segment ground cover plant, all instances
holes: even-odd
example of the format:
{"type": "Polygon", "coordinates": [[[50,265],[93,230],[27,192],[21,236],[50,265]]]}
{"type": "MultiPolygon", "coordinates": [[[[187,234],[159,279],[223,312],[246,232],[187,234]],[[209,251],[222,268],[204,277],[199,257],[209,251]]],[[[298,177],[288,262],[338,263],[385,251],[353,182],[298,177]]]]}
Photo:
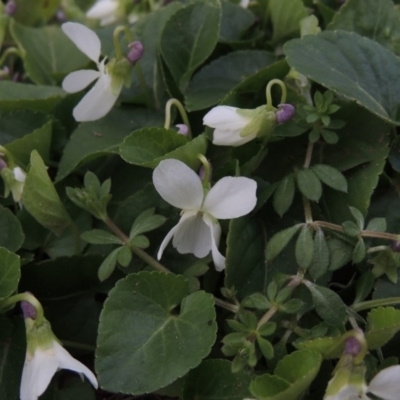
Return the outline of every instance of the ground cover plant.
{"type": "Polygon", "coordinates": [[[179,1],[83,0],[10,0],[0,3],[0,327],[0,400],[87,400],[170,399],[193,400],[340,400],[371,399],[396,400],[400,399],[400,280],[400,141],[396,133],[400,120],[400,4],[391,0],[187,0],[179,1]]]}

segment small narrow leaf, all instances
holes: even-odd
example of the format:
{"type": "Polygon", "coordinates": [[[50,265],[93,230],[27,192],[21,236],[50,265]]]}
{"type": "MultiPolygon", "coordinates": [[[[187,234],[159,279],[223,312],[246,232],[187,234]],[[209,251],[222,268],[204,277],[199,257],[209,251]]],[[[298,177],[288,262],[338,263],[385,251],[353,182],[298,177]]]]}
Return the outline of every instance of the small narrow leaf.
{"type": "Polygon", "coordinates": [[[315,173],[310,169],[299,170],[296,177],[297,179],[297,184],[300,191],[307,199],[315,201],[319,200],[322,194],[322,187],[321,182],[315,173]]]}
{"type": "Polygon", "coordinates": [[[295,249],[295,254],[297,263],[300,267],[305,269],[309,267],[312,263],[314,250],[312,234],[311,235],[310,228],[306,225],[304,225],[297,239],[295,249]]]}
{"type": "Polygon", "coordinates": [[[352,221],[346,221],[342,223],[342,226],[346,234],[353,237],[357,237],[360,233],[361,232],[359,226],[357,225],[352,221]]]}
{"type": "Polygon", "coordinates": [[[351,206],[349,206],[351,213],[355,219],[359,228],[362,229],[363,229],[365,221],[363,214],[356,208],[351,206]]]}
{"type": "Polygon", "coordinates": [[[0,246],[0,300],[9,297],[17,288],[19,280],[21,276],[20,265],[20,258],[15,253],[11,252],[4,248],[0,246]]]}
{"type": "Polygon", "coordinates": [[[374,231],[379,232],[385,232],[387,228],[386,218],[374,218],[370,220],[366,228],[366,230],[374,231]]]}
{"type": "Polygon", "coordinates": [[[356,264],[361,262],[364,258],[366,254],[366,250],[364,240],[361,238],[360,238],[357,243],[354,249],[352,257],[353,262],[356,263],[356,264]]]}
{"type": "Polygon", "coordinates": [[[286,246],[289,242],[303,225],[304,224],[299,224],[283,230],[275,234],[269,241],[266,248],[266,256],[267,262],[275,258],[286,246]]]}
{"type": "Polygon", "coordinates": [[[343,192],[347,192],[347,183],[346,179],[343,174],[336,169],[328,165],[318,164],[320,165],[315,165],[311,168],[322,182],[334,189],[343,192]]]}
{"type": "Polygon", "coordinates": [[[294,178],[292,174],[285,176],[285,178],[280,181],[277,188],[274,193],[273,198],[273,206],[276,212],[281,216],[286,213],[286,212],[292,204],[295,192],[295,183],[294,178]]]}
{"type": "Polygon", "coordinates": [[[103,281],[107,279],[113,272],[116,266],[118,257],[118,254],[122,247],[119,247],[111,252],[104,260],[100,266],[98,272],[98,277],[100,281],[103,281]]]}
{"type": "Polygon", "coordinates": [[[263,355],[266,359],[272,359],[274,356],[274,350],[272,344],[268,340],[258,336],[257,338],[257,342],[263,355]]]}
{"type": "Polygon", "coordinates": [[[314,246],[314,254],[312,263],[309,269],[311,276],[315,279],[317,279],[326,273],[328,269],[329,265],[330,257],[328,245],[326,241],[325,236],[323,231],[320,227],[316,233],[314,239],[313,248],[314,246]]]}
{"type": "Polygon", "coordinates": [[[327,324],[332,325],[338,325],[342,324],[345,318],[346,314],[346,308],[343,302],[339,296],[334,292],[328,288],[315,285],[310,282],[310,283],[305,286],[310,290],[314,303],[315,309],[318,314],[327,324]]]}
{"type": "Polygon", "coordinates": [[[81,234],[81,238],[87,242],[93,244],[116,244],[121,245],[123,244],[121,240],[117,237],[109,232],[99,229],[95,229],[93,230],[84,232],[81,234]]]}

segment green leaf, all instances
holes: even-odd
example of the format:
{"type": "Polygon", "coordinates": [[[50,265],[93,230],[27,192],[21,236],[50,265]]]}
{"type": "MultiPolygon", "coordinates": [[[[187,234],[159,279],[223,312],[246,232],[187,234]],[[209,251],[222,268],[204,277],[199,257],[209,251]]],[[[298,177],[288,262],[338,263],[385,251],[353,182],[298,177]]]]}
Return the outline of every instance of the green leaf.
{"type": "Polygon", "coordinates": [[[15,254],[0,246],[0,300],[9,297],[17,288],[19,280],[21,275],[20,268],[20,258],[15,254]]]}
{"type": "Polygon", "coordinates": [[[163,58],[179,88],[184,92],[194,71],[198,67],[204,62],[213,51],[219,36],[221,13],[221,7],[219,1],[215,0],[201,0],[187,5],[179,10],[168,19],[161,34],[160,49],[163,58]]]}
{"type": "Polygon", "coordinates": [[[18,250],[21,246],[24,240],[25,236],[21,225],[19,221],[12,212],[8,209],[0,205],[0,246],[14,252],[18,250]]]}
{"type": "Polygon", "coordinates": [[[263,355],[266,359],[272,359],[274,356],[274,350],[272,345],[270,341],[259,336],[257,338],[257,342],[263,355]]]}
{"type": "Polygon", "coordinates": [[[6,400],[20,400],[20,388],[21,372],[23,368],[26,354],[26,333],[24,323],[22,318],[15,318],[12,322],[7,318],[0,316],[0,360],[2,361],[0,365],[0,398],[6,400]]]}
{"type": "Polygon", "coordinates": [[[260,293],[253,293],[242,301],[242,305],[245,307],[254,308],[262,310],[265,310],[271,308],[271,304],[266,297],[266,296],[260,293]]]}
{"type": "Polygon", "coordinates": [[[219,36],[219,41],[226,43],[237,43],[242,39],[243,35],[246,31],[252,27],[256,20],[254,14],[250,11],[242,7],[238,4],[223,0],[221,1],[222,11],[222,15],[219,36]]]}
{"type": "Polygon", "coordinates": [[[121,245],[123,244],[121,240],[113,234],[109,232],[99,229],[95,229],[93,230],[84,232],[81,234],[81,238],[87,242],[93,244],[116,244],[121,245]]]}
{"type": "Polygon", "coordinates": [[[274,45],[286,38],[294,35],[298,35],[300,31],[300,21],[308,15],[306,8],[301,0],[270,0],[268,5],[273,27],[273,33],[272,42],[274,45]]]}
{"type": "Polygon", "coordinates": [[[207,140],[204,134],[197,137],[190,141],[183,135],[179,134],[173,130],[168,130],[164,128],[144,128],[133,132],[124,140],[120,146],[120,153],[122,158],[129,163],[141,166],[155,168],[162,160],[171,158],[178,159],[194,169],[198,168],[201,163],[197,156],[199,154],[205,154],[207,147],[207,140]]]}
{"type": "Polygon", "coordinates": [[[372,273],[375,277],[379,277],[384,274],[386,274],[390,281],[396,284],[398,279],[398,269],[400,262],[400,254],[392,251],[388,248],[379,252],[372,258],[368,261],[373,265],[372,273]]]}
{"type": "Polygon", "coordinates": [[[150,246],[150,243],[147,237],[142,235],[137,235],[139,236],[135,236],[132,240],[131,238],[130,243],[131,244],[134,246],[136,246],[144,249],[150,246]]]}
{"type": "Polygon", "coordinates": [[[31,28],[17,23],[12,19],[10,25],[10,31],[20,50],[24,51],[24,65],[26,72],[31,80],[40,85],[57,85],[69,73],[76,70],[81,69],[90,61],[75,45],[58,26],[48,26],[40,28],[31,28]]]}
{"type": "Polygon", "coordinates": [[[311,340],[304,340],[295,342],[294,345],[297,349],[306,349],[318,351],[324,359],[333,359],[338,358],[342,355],[345,346],[345,342],[341,336],[336,337],[326,337],[318,338],[311,340]]]}
{"type": "Polygon", "coordinates": [[[274,375],[267,374],[259,376],[251,383],[250,388],[253,395],[259,400],[297,400],[301,394],[307,389],[318,373],[322,360],[320,353],[312,350],[297,350],[281,359],[278,363],[274,375]]]}
{"type": "Polygon", "coordinates": [[[344,192],[347,192],[347,182],[345,177],[337,169],[332,167],[328,165],[318,164],[320,165],[315,165],[311,167],[312,170],[322,182],[334,189],[344,192]]]}
{"type": "Polygon", "coordinates": [[[16,21],[20,22],[25,25],[31,25],[42,24],[50,18],[53,17],[59,5],[59,0],[37,0],[33,1],[29,0],[15,0],[16,5],[16,9],[15,13],[13,17],[16,21]]]}
{"type": "Polygon", "coordinates": [[[196,74],[191,82],[185,95],[185,103],[188,110],[193,111],[203,109],[214,105],[221,101],[229,93],[234,90],[251,77],[267,68],[276,61],[276,56],[269,52],[256,50],[243,50],[230,53],[215,60],[203,68],[196,74]]]}
{"type": "Polygon", "coordinates": [[[349,208],[351,213],[355,219],[360,230],[363,229],[365,221],[363,214],[356,208],[351,206],[349,208]]]}
{"type": "Polygon", "coordinates": [[[295,248],[295,252],[296,260],[299,266],[304,269],[308,268],[311,264],[313,259],[314,248],[312,235],[308,226],[304,225],[297,239],[295,248]]]}
{"type": "Polygon", "coordinates": [[[400,329],[400,310],[395,309],[392,307],[380,307],[372,310],[367,317],[367,326],[365,336],[368,344],[368,348],[371,350],[379,348],[386,344],[400,329]]]}
{"type": "Polygon", "coordinates": [[[310,290],[313,300],[315,309],[318,314],[327,324],[332,325],[338,325],[342,324],[346,316],[346,308],[342,300],[336,293],[329,289],[325,287],[319,286],[310,283],[305,286],[310,290]]]}
{"type": "Polygon", "coordinates": [[[323,230],[320,228],[318,228],[314,237],[314,241],[313,245],[314,253],[312,262],[309,271],[311,275],[314,279],[318,279],[327,272],[329,265],[330,258],[330,254],[328,246],[323,230]]]}
{"type": "Polygon", "coordinates": [[[354,264],[360,263],[365,257],[366,253],[366,249],[364,241],[362,238],[359,238],[353,252],[352,259],[354,264]]]}
{"type": "Polygon", "coordinates": [[[400,29],[399,25],[400,15],[399,9],[395,6],[391,0],[382,0],[377,3],[375,0],[366,0],[362,1],[356,0],[348,0],[335,15],[333,19],[326,29],[333,30],[343,30],[357,33],[362,36],[367,37],[382,45],[396,54],[400,56],[400,29]]]}
{"type": "Polygon", "coordinates": [[[310,169],[302,169],[304,170],[299,170],[296,176],[298,188],[304,196],[310,200],[317,201],[319,200],[322,194],[322,186],[320,181],[316,174],[310,169]]]}
{"type": "Polygon", "coordinates": [[[361,231],[358,225],[352,221],[346,221],[342,223],[342,225],[343,229],[346,234],[352,237],[357,237],[360,233],[361,231]]]}
{"type": "Polygon", "coordinates": [[[181,276],[156,272],[142,272],[138,274],[133,274],[118,282],[106,301],[100,319],[98,345],[96,353],[96,367],[100,384],[103,388],[110,391],[137,394],[152,392],[167,385],[185,374],[192,368],[196,367],[210,351],[216,337],[216,329],[214,303],[211,295],[201,291],[189,294],[187,281],[181,276]],[[135,371],[133,380],[131,372],[135,371]],[[125,322],[121,325],[121,317],[125,322]]]}
{"type": "Polygon", "coordinates": [[[155,208],[150,208],[139,215],[132,226],[129,236],[129,238],[133,238],[138,235],[154,230],[163,225],[166,220],[165,216],[159,215],[154,215],[155,208]]]}
{"type": "Polygon", "coordinates": [[[115,108],[101,120],[85,123],[81,123],[73,133],[69,141],[65,147],[63,155],[60,162],[57,177],[57,181],[63,179],[79,166],[98,157],[110,154],[117,154],[119,150],[119,145],[128,134],[139,127],[159,125],[163,122],[160,115],[150,111],[138,108],[134,109],[131,108],[127,109],[115,108]]]}
{"type": "Polygon", "coordinates": [[[36,129],[32,132],[19,139],[17,139],[10,143],[5,146],[4,147],[11,152],[15,160],[19,163],[25,165],[29,165],[30,155],[33,150],[37,151],[45,162],[48,162],[52,136],[52,121],[48,121],[40,128],[36,129]]]}
{"type": "Polygon", "coordinates": [[[102,282],[111,276],[111,275],[114,271],[117,264],[119,252],[124,247],[119,247],[115,249],[103,260],[103,261],[99,267],[98,272],[98,279],[102,282]]]}
{"type": "Polygon", "coordinates": [[[304,224],[299,224],[283,230],[275,234],[268,242],[266,249],[266,261],[270,261],[276,257],[287,245],[289,242],[303,225],[304,224]]]}
{"type": "Polygon", "coordinates": [[[333,271],[338,269],[342,267],[351,261],[352,257],[353,250],[353,246],[341,240],[333,238],[328,241],[328,246],[329,250],[330,258],[329,270],[333,271]]]}
{"type": "Polygon", "coordinates": [[[250,396],[249,388],[250,381],[250,377],[246,372],[242,371],[234,374],[232,370],[231,362],[227,360],[213,359],[203,361],[197,368],[189,372],[185,379],[182,400],[243,400],[243,398],[250,396]]]}
{"type": "Polygon", "coordinates": [[[71,224],[72,222],[58,195],[56,190],[48,175],[46,166],[37,151],[33,151],[31,155],[31,165],[25,181],[24,189],[22,195],[22,200],[27,211],[42,225],[57,235],[61,235],[65,228],[71,224]]]}
{"type": "Polygon", "coordinates": [[[66,96],[66,92],[59,87],[33,85],[24,83],[18,83],[10,81],[0,81],[0,110],[8,110],[25,109],[49,112],[66,96]]]}
{"type": "Polygon", "coordinates": [[[374,218],[370,220],[366,228],[366,230],[380,232],[385,232],[387,228],[386,219],[381,217],[377,218],[374,218]]]}
{"type": "Polygon", "coordinates": [[[378,116],[392,123],[400,124],[400,82],[397,78],[397,74],[400,67],[400,60],[392,53],[374,41],[350,32],[340,31],[331,32],[326,31],[316,35],[309,35],[301,39],[292,40],[283,47],[288,59],[289,64],[302,74],[339,94],[357,102],[378,116]],[[369,60],[366,64],[364,60],[369,60]],[[329,70],[329,74],[325,72],[329,70]]]}
{"type": "Polygon", "coordinates": [[[227,239],[226,262],[225,286],[229,288],[234,287],[238,292],[240,298],[258,291],[262,291],[265,271],[264,258],[264,250],[265,242],[263,228],[259,221],[247,216],[239,218],[232,219],[229,225],[230,228],[227,239]]]}
{"type": "Polygon", "coordinates": [[[124,267],[128,267],[132,259],[132,254],[131,249],[127,246],[122,246],[119,250],[117,259],[119,264],[124,267]]]}
{"type": "Polygon", "coordinates": [[[281,216],[286,213],[293,201],[295,192],[295,182],[293,174],[285,176],[279,183],[277,188],[274,193],[273,198],[273,206],[275,211],[281,216]]]}

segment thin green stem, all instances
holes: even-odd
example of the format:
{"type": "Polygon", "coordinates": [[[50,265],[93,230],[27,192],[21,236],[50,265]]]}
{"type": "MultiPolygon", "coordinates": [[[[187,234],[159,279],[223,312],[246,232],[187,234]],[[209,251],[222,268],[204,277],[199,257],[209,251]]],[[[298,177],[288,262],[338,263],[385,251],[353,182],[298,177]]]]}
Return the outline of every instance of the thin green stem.
{"type": "Polygon", "coordinates": [[[258,329],[264,324],[272,318],[272,316],[279,310],[274,306],[272,306],[263,316],[259,321],[257,326],[257,330],[258,329]]]}
{"type": "Polygon", "coordinates": [[[280,104],[282,104],[286,102],[287,92],[285,84],[280,80],[278,79],[272,79],[267,85],[266,89],[267,111],[273,111],[274,109],[272,99],[271,90],[273,85],[276,84],[280,86],[282,91],[280,104]]]}
{"type": "Polygon", "coordinates": [[[165,121],[164,128],[169,129],[171,124],[171,109],[173,104],[178,110],[181,116],[183,123],[187,126],[188,130],[188,134],[187,136],[191,141],[192,137],[192,133],[189,120],[185,109],[180,101],[174,98],[168,100],[165,107],[165,111],[166,117],[165,121]]]}
{"type": "Polygon", "coordinates": [[[304,196],[302,196],[303,202],[303,206],[305,218],[305,222],[308,224],[312,224],[313,222],[313,220],[311,208],[311,204],[309,200],[304,196]]]}
{"type": "Polygon", "coordinates": [[[366,301],[351,305],[351,309],[352,309],[357,312],[370,309],[376,307],[380,307],[394,305],[399,305],[400,303],[400,297],[392,297],[388,298],[380,299],[366,301]]]}
{"type": "Polygon", "coordinates": [[[148,264],[148,265],[156,270],[163,272],[171,272],[169,270],[151,256],[141,249],[129,243],[129,239],[111,219],[107,217],[104,221],[111,231],[115,233],[118,238],[126,245],[128,245],[132,252],[148,264]]]}
{"type": "Polygon", "coordinates": [[[368,252],[369,254],[381,251],[387,250],[388,248],[388,246],[382,245],[380,246],[371,247],[367,250],[367,254],[368,252]]]}
{"type": "Polygon", "coordinates": [[[5,50],[1,58],[0,59],[0,66],[3,66],[8,56],[13,55],[15,55],[19,57],[19,58],[23,58],[23,53],[18,48],[14,47],[10,47],[6,50],[5,50]]]}
{"type": "Polygon", "coordinates": [[[211,176],[211,167],[209,162],[204,155],[200,154],[197,155],[197,156],[200,160],[201,161],[205,171],[204,177],[202,180],[203,186],[205,189],[209,189],[210,182],[211,176]]]}
{"type": "Polygon", "coordinates": [[[113,33],[113,40],[116,56],[117,59],[119,59],[123,57],[123,55],[120,42],[119,40],[119,36],[121,32],[125,31],[125,26],[119,26],[117,27],[116,27],[113,33]]]}
{"type": "Polygon", "coordinates": [[[218,298],[214,297],[215,304],[221,307],[234,313],[237,313],[239,310],[241,308],[237,305],[232,304],[218,298]]]}
{"type": "Polygon", "coordinates": [[[17,294],[8,298],[4,300],[0,301],[0,310],[16,304],[17,302],[24,301],[28,302],[35,308],[36,312],[35,324],[40,325],[43,323],[44,318],[44,314],[42,306],[38,300],[31,294],[27,292],[17,294]]]}
{"type": "Polygon", "coordinates": [[[309,141],[306,153],[305,160],[303,166],[304,169],[308,169],[310,165],[313,153],[314,145],[314,143],[309,141]]]}

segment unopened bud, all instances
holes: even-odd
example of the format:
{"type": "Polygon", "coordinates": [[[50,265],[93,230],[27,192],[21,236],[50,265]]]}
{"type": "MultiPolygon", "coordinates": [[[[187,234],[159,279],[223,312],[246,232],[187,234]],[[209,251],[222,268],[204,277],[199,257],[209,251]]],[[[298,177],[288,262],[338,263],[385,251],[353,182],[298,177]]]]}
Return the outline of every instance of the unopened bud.
{"type": "Polygon", "coordinates": [[[360,342],[354,337],[349,337],[345,342],[345,348],[344,353],[352,356],[355,357],[360,353],[362,347],[360,342]]]}
{"type": "Polygon", "coordinates": [[[63,10],[59,9],[56,13],[56,19],[61,23],[67,22],[68,21],[67,17],[64,12],[63,10]]]}
{"type": "Polygon", "coordinates": [[[135,41],[129,44],[129,49],[130,49],[126,57],[131,64],[134,65],[142,58],[144,52],[144,48],[142,43],[139,41],[135,41]]]}
{"type": "MultiPolygon", "coordinates": [[[[206,170],[204,166],[205,165],[202,165],[199,170],[198,174],[201,180],[203,181],[205,179],[206,175],[206,170]]],[[[209,182],[211,180],[212,172],[212,167],[211,163],[209,163],[210,175],[208,178],[209,182]]]]}
{"type": "Polygon", "coordinates": [[[4,8],[4,12],[6,15],[11,16],[15,14],[17,7],[17,6],[14,0],[9,0],[5,6],[4,8]]]}
{"type": "Polygon", "coordinates": [[[395,252],[400,253],[400,242],[398,241],[394,241],[392,242],[390,247],[393,252],[395,252]]]}
{"type": "Polygon", "coordinates": [[[36,310],[34,306],[30,303],[26,301],[21,301],[21,306],[25,320],[27,318],[34,320],[36,319],[36,310]]]}
{"type": "Polygon", "coordinates": [[[279,109],[276,113],[276,115],[277,123],[280,124],[284,123],[288,121],[293,117],[295,113],[295,109],[293,105],[289,104],[285,103],[287,104],[280,104],[278,105],[279,109]]]}
{"type": "Polygon", "coordinates": [[[188,126],[184,124],[177,124],[175,125],[178,129],[178,134],[183,134],[181,135],[187,136],[189,131],[188,126]]]}

